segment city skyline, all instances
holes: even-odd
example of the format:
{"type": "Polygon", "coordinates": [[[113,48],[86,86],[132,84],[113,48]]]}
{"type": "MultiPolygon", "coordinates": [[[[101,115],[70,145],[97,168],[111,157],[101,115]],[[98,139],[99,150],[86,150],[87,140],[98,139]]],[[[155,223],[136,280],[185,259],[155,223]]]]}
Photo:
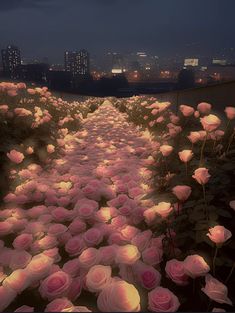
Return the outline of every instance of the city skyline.
{"type": "Polygon", "coordinates": [[[0,47],[3,48],[9,44],[14,44],[20,47],[23,54],[27,57],[36,56],[42,58],[46,56],[52,62],[62,63],[64,50],[79,50],[85,48],[94,56],[98,57],[105,52],[112,51],[123,53],[129,53],[133,51],[147,51],[160,57],[168,57],[178,55],[190,56],[192,55],[219,56],[223,54],[223,48],[228,51],[235,35],[235,22],[232,16],[235,8],[235,3],[231,0],[226,0],[226,5],[220,0],[197,1],[189,4],[187,0],[180,0],[176,3],[171,0],[150,0],[146,1],[136,0],[109,0],[89,1],[59,0],[30,0],[7,1],[2,0],[0,10],[0,26],[3,31],[0,38],[0,47]]]}

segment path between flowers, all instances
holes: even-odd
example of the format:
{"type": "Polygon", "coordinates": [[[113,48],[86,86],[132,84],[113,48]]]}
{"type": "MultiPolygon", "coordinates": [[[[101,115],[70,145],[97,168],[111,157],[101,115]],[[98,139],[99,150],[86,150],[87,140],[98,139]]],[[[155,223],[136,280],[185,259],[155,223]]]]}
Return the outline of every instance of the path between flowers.
{"type": "MultiPolygon", "coordinates": [[[[150,191],[151,173],[146,167],[149,163],[148,158],[153,150],[151,140],[142,133],[134,126],[127,122],[126,116],[118,111],[106,100],[103,105],[83,122],[83,130],[70,134],[65,131],[61,133],[60,144],[62,146],[59,158],[53,160],[49,168],[44,169],[34,164],[28,165],[28,169],[23,169],[18,173],[23,181],[16,186],[15,192],[7,195],[5,201],[9,208],[5,218],[5,226],[1,225],[2,242],[7,245],[1,249],[0,262],[4,269],[8,262],[12,274],[7,277],[0,288],[1,297],[0,310],[3,310],[16,299],[16,303],[22,303],[20,294],[27,289],[29,294],[35,292],[40,294],[41,298],[45,300],[39,307],[35,306],[35,311],[45,309],[49,302],[63,296],[68,298],[75,305],[81,305],[79,297],[83,289],[93,292],[97,292],[96,288],[83,285],[84,279],[91,268],[98,264],[111,266],[119,270],[113,275],[129,282],[128,265],[136,262],[140,258],[140,254],[149,244],[153,233],[149,230],[142,232],[136,225],[143,221],[143,212],[153,204],[149,201],[141,201],[141,197],[150,191]],[[66,288],[58,288],[64,292],[50,292],[51,288],[56,288],[52,278],[57,275],[65,275],[69,281],[66,288]],[[17,278],[15,272],[21,268],[26,276],[17,278]],[[7,244],[4,236],[9,234],[14,237],[7,244]],[[129,248],[122,251],[115,250],[116,245],[129,248]],[[40,263],[44,264],[40,272],[36,272],[35,266],[40,268],[40,263]],[[36,286],[35,291],[26,288],[36,286]],[[10,287],[14,292],[5,292],[10,287]],[[15,283],[18,278],[20,283],[15,283]],[[19,205],[13,207],[13,203],[19,205]]],[[[155,275],[155,284],[159,284],[160,274],[155,275]]],[[[101,311],[105,304],[100,303],[98,306],[101,311]]],[[[140,309],[136,307],[129,307],[130,311],[140,309]]],[[[119,310],[125,309],[120,301],[119,310]]],[[[32,304],[28,296],[26,305],[32,304]]],[[[81,304],[89,306],[89,302],[81,304]]]]}

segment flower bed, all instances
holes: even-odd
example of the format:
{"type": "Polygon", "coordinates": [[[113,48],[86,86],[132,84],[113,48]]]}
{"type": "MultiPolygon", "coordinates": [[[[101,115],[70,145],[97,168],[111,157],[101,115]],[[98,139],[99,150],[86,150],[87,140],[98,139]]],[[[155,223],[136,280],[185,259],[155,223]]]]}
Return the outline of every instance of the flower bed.
{"type": "Polygon", "coordinates": [[[45,88],[28,88],[23,84],[0,83],[0,131],[3,139],[1,144],[2,186],[1,190],[3,199],[0,212],[0,311],[35,312],[39,311],[52,312],[128,312],[147,311],[156,312],[197,311],[233,311],[235,300],[233,291],[234,279],[234,242],[233,238],[235,201],[234,190],[235,185],[234,108],[228,106],[220,117],[208,103],[200,103],[196,109],[182,104],[176,114],[169,103],[159,103],[155,98],[141,97],[103,100],[89,99],[84,102],[68,103],[55,97],[45,88]]]}

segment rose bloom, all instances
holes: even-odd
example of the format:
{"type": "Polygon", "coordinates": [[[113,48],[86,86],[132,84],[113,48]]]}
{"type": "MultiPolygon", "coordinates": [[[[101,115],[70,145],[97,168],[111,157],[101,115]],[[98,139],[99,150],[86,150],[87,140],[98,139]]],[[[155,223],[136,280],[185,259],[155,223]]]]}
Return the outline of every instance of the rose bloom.
{"type": "Polygon", "coordinates": [[[189,255],[191,256],[187,256],[185,260],[183,261],[185,272],[187,275],[194,279],[195,278],[202,276],[204,276],[210,271],[210,267],[209,266],[201,256],[197,255],[189,255]]]}
{"type": "Polygon", "coordinates": [[[80,271],[80,266],[79,262],[77,258],[70,260],[65,263],[64,264],[62,270],[63,268],[63,271],[70,275],[72,277],[77,277],[75,276],[79,275],[80,271]]]}
{"type": "Polygon", "coordinates": [[[152,312],[175,312],[179,309],[180,303],[178,299],[169,289],[161,287],[156,287],[155,289],[148,293],[148,309],[152,312]]]}
{"type": "Polygon", "coordinates": [[[32,256],[27,252],[23,250],[18,250],[20,251],[14,250],[13,250],[9,265],[9,266],[12,270],[21,269],[27,266],[31,260],[32,256]]]}
{"type": "Polygon", "coordinates": [[[28,305],[25,305],[21,306],[14,311],[15,312],[34,312],[34,307],[26,306],[28,305]]]}
{"type": "Polygon", "coordinates": [[[133,266],[133,271],[137,278],[137,280],[141,285],[144,288],[148,290],[154,289],[155,288],[160,285],[161,278],[161,274],[153,267],[148,265],[146,265],[142,262],[141,261],[137,261],[133,266]]]}
{"type": "Polygon", "coordinates": [[[204,102],[200,103],[199,103],[197,107],[197,109],[200,113],[205,114],[207,114],[211,111],[212,105],[208,103],[204,102]]]}
{"type": "Polygon", "coordinates": [[[55,146],[51,144],[47,145],[47,151],[50,155],[51,154],[55,152],[55,146]]]}
{"type": "Polygon", "coordinates": [[[62,298],[56,299],[52,301],[46,306],[45,311],[46,312],[61,312],[65,309],[67,309],[74,308],[74,307],[71,301],[64,297],[62,298]]]}
{"type": "Polygon", "coordinates": [[[40,286],[39,291],[42,297],[51,300],[61,297],[65,296],[68,292],[69,288],[71,284],[71,277],[66,273],[62,271],[59,271],[52,274],[42,281],[40,286]]]}
{"type": "Polygon", "coordinates": [[[215,130],[220,126],[221,122],[221,120],[216,116],[211,114],[209,115],[204,117],[200,119],[202,125],[205,131],[210,132],[215,130]]]}
{"type": "Polygon", "coordinates": [[[65,251],[71,256],[75,256],[81,254],[81,253],[86,247],[85,243],[80,234],[69,239],[65,245],[65,251]]]}
{"type": "Polygon", "coordinates": [[[201,289],[210,299],[216,302],[223,304],[223,303],[231,305],[233,305],[231,300],[228,297],[228,290],[226,286],[222,283],[209,274],[207,274],[205,280],[206,280],[206,284],[204,288],[201,289]]]}
{"type": "Polygon", "coordinates": [[[83,285],[84,287],[84,282],[83,277],[76,277],[72,279],[72,282],[70,286],[69,290],[67,294],[68,299],[70,299],[72,301],[76,301],[77,299],[80,295],[82,291],[83,285]]]}
{"type": "Polygon", "coordinates": [[[178,153],[178,154],[181,161],[185,163],[189,162],[192,158],[193,157],[193,153],[192,150],[184,150],[178,153]]]}
{"type": "Polygon", "coordinates": [[[8,307],[11,302],[13,302],[17,295],[17,293],[11,288],[4,286],[0,286],[0,300],[1,298],[0,305],[0,312],[2,312],[8,307]]]}
{"type": "Polygon", "coordinates": [[[226,312],[224,309],[220,308],[212,308],[214,309],[210,312],[226,312]]]}
{"type": "Polygon", "coordinates": [[[89,268],[93,266],[98,264],[100,261],[101,256],[99,250],[96,249],[92,247],[88,248],[82,252],[78,259],[81,267],[84,268],[89,268]]]}
{"type": "Polygon", "coordinates": [[[15,150],[11,150],[8,154],[7,152],[7,157],[14,163],[19,164],[23,161],[24,157],[24,155],[20,152],[15,150]]]}
{"type": "Polygon", "coordinates": [[[101,258],[100,263],[104,265],[113,265],[117,251],[117,246],[115,245],[110,245],[108,246],[100,247],[99,250],[101,258]]]}
{"type": "Polygon", "coordinates": [[[226,115],[229,120],[231,120],[235,119],[235,107],[226,107],[225,110],[226,115]]]}
{"type": "Polygon", "coordinates": [[[33,147],[29,147],[26,149],[26,153],[29,155],[33,154],[34,152],[34,151],[33,147]]]}
{"type": "Polygon", "coordinates": [[[199,184],[204,185],[209,181],[209,179],[211,176],[208,171],[208,169],[204,168],[198,168],[198,169],[194,171],[194,175],[192,176],[199,184]]]}
{"type": "Polygon", "coordinates": [[[207,235],[210,239],[213,242],[217,245],[221,245],[222,244],[232,237],[232,233],[227,229],[224,227],[219,225],[209,229],[209,233],[207,235]]]}
{"type": "Polygon", "coordinates": [[[10,275],[3,281],[2,285],[7,288],[7,287],[12,289],[19,294],[23,292],[30,284],[31,283],[30,276],[27,271],[22,269],[19,269],[15,271],[10,275]]]}
{"type": "Polygon", "coordinates": [[[235,210],[235,200],[233,200],[229,202],[229,206],[234,210],[235,210]]]}
{"type": "Polygon", "coordinates": [[[163,156],[165,156],[165,157],[170,155],[172,153],[173,149],[173,147],[169,145],[161,145],[159,149],[163,156]]]}
{"type": "Polygon", "coordinates": [[[193,144],[199,141],[201,137],[200,133],[198,132],[190,132],[190,135],[186,137],[190,140],[190,142],[193,144]]]}
{"type": "Polygon", "coordinates": [[[173,211],[173,207],[172,207],[171,203],[164,202],[160,202],[159,204],[154,207],[155,212],[158,214],[163,218],[167,218],[172,211],[173,211]]]}
{"type": "Polygon", "coordinates": [[[193,115],[194,111],[194,108],[191,107],[186,105],[180,105],[180,108],[179,108],[182,113],[185,117],[189,117],[189,116],[193,115]]]}
{"type": "Polygon", "coordinates": [[[162,260],[163,252],[160,248],[152,246],[147,248],[142,252],[142,258],[144,262],[145,263],[149,265],[155,266],[155,265],[159,264],[162,260]]]}
{"type": "Polygon", "coordinates": [[[13,225],[10,223],[6,221],[2,221],[2,223],[0,220],[0,236],[4,236],[11,233],[13,228],[13,225]]]}
{"type": "Polygon", "coordinates": [[[128,283],[124,281],[120,280],[113,283],[104,288],[101,292],[98,297],[97,302],[98,309],[102,312],[140,312],[140,297],[138,292],[134,285],[128,283]]]}
{"type": "Polygon", "coordinates": [[[107,285],[111,283],[112,279],[111,275],[112,273],[112,269],[110,266],[96,265],[92,267],[87,274],[85,280],[85,285],[87,289],[91,292],[95,292],[94,293],[102,291],[107,285]]]}
{"type": "Polygon", "coordinates": [[[144,250],[148,247],[149,243],[150,240],[153,234],[151,230],[148,230],[138,233],[136,236],[135,235],[131,241],[131,244],[135,245],[138,249],[138,250],[142,252],[144,250]]]}
{"type": "Polygon", "coordinates": [[[134,264],[139,258],[140,260],[141,255],[137,247],[133,245],[127,244],[129,245],[126,245],[118,247],[117,252],[116,259],[116,263],[129,264],[134,264]]]}
{"type": "Polygon", "coordinates": [[[168,277],[174,282],[178,285],[183,286],[187,285],[189,283],[188,280],[189,277],[186,275],[184,267],[184,263],[175,259],[172,259],[166,263],[165,271],[166,271],[168,277]]]}
{"type": "Polygon", "coordinates": [[[87,246],[95,246],[99,244],[103,239],[103,235],[101,231],[97,228],[90,228],[90,229],[86,231],[83,235],[83,238],[87,246]]]}
{"type": "Polygon", "coordinates": [[[173,193],[177,198],[180,202],[184,202],[188,199],[191,194],[192,190],[190,186],[182,185],[177,185],[179,186],[175,186],[172,190],[173,193]]]}
{"type": "Polygon", "coordinates": [[[53,263],[53,259],[41,253],[33,257],[30,262],[27,266],[26,269],[29,274],[29,278],[30,277],[32,281],[43,279],[46,275],[47,276],[53,263]]]}

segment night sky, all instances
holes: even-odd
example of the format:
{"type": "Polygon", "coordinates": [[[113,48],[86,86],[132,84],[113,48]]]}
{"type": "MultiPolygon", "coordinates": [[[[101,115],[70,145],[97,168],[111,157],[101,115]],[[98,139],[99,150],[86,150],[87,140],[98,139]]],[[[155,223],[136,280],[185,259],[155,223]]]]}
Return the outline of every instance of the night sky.
{"type": "Polygon", "coordinates": [[[24,56],[29,57],[49,57],[49,61],[59,62],[63,60],[63,50],[74,50],[84,48],[88,49],[93,55],[98,55],[108,51],[113,51],[127,53],[140,50],[150,52],[160,56],[173,56],[177,54],[185,56],[200,54],[209,55],[221,53],[222,49],[235,46],[235,21],[234,17],[235,9],[235,0],[104,0],[0,0],[0,48],[4,48],[9,43],[18,45],[21,49],[24,56]]]}

